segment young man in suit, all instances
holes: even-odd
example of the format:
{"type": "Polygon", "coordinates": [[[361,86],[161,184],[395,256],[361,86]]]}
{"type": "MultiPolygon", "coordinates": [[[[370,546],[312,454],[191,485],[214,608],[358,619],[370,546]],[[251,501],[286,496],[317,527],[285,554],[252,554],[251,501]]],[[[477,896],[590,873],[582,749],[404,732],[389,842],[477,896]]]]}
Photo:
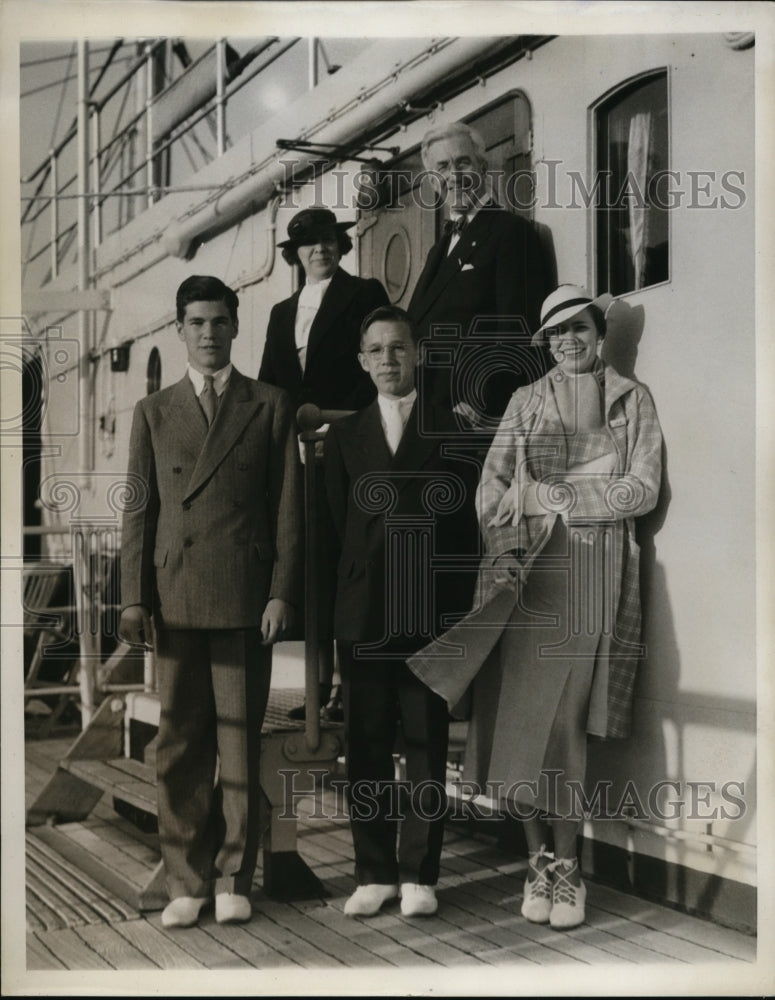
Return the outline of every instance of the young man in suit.
{"type": "Polygon", "coordinates": [[[537,328],[541,302],[550,290],[542,251],[536,232],[529,223],[499,206],[487,186],[488,163],[484,144],[479,134],[461,121],[430,130],[423,138],[421,156],[447,216],[441,239],[431,248],[407,308],[426,351],[421,384],[431,399],[460,413],[478,430],[494,433],[512,393],[520,386],[532,382],[544,373],[545,363],[541,351],[530,346],[530,333],[537,328]],[[433,344],[443,348],[444,361],[432,362],[433,344]]]}
{"type": "MultiPolygon", "coordinates": [[[[278,244],[287,263],[301,266],[306,281],[299,290],[272,308],[258,379],[285,389],[290,394],[295,413],[302,404],[312,403],[323,409],[340,410],[361,409],[375,397],[373,383],[357,362],[360,328],[363,318],[377,306],[389,304],[387,295],[379,280],[356,278],[339,266],[341,257],[352,249],[352,241],[347,231],[354,223],[337,221],[335,214],[327,208],[315,206],[296,213],[288,224],[288,239],[278,244]]],[[[342,709],[339,685],[331,695],[335,675],[332,632],[332,603],[326,596],[332,594],[334,580],[327,579],[320,584],[321,598],[318,605],[318,633],[320,640],[320,702],[329,721],[341,721],[342,709]]],[[[324,572],[332,564],[326,534],[321,532],[321,550],[318,561],[324,572]]],[[[304,719],[306,710],[304,705],[289,710],[290,718],[304,719]]]]}
{"type": "Polygon", "coordinates": [[[454,452],[457,424],[451,413],[432,404],[423,406],[415,387],[417,348],[407,313],[389,305],[373,311],[363,322],[359,360],[378,391],[377,399],[365,409],[331,424],[325,443],[326,490],[340,545],[334,631],[345,651],[343,670],[350,813],[358,887],[345,906],[346,915],[375,915],[384,902],[400,895],[404,915],[432,914],[437,909],[436,886],[444,826],[448,717],[447,704],[414,676],[404,660],[470,608],[479,540],[474,505],[477,466],[454,452]],[[392,756],[399,722],[405,743],[407,785],[396,786],[392,756]],[[402,814],[398,852],[398,813],[402,814]]]}
{"type": "Polygon", "coordinates": [[[127,478],[137,488],[139,501],[124,514],[122,542],[122,612],[119,631],[125,641],[153,647],[160,704],[157,762],[159,832],[170,900],[162,915],[163,926],[191,927],[214,892],[217,922],[247,921],[251,916],[250,892],[259,843],[259,759],[260,733],[270,685],[271,646],[291,624],[302,584],[302,517],[300,471],[293,413],[286,393],[241,375],[230,362],[232,343],[238,332],[237,295],[216,277],[192,276],[177,291],[177,332],[187,349],[188,369],[179,382],[139,401],[134,411],[127,478]]]}

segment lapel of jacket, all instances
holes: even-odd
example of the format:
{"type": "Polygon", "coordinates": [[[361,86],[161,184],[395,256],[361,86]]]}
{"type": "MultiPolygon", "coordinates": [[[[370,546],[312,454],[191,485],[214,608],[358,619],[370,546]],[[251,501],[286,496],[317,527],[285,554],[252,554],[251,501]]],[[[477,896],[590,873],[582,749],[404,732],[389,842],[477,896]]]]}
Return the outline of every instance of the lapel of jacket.
{"type": "MultiPolygon", "coordinates": [[[[295,386],[300,386],[303,375],[296,348],[295,333],[295,324],[298,308],[300,290],[298,290],[284,303],[285,309],[282,318],[282,326],[278,343],[281,354],[281,363],[283,370],[287,372],[289,378],[295,386]]],[[[283,382],[284,387],[293,393],[290,382],[283,382]]]]}
{"type": "MultiPolygon", "coordinates": [[[[419,428],[419,410],[420,400],[418,396],[411,411],[398,448],[392,459],[390,467],[391,472],[407,473],[419,471],[436,449],[438,441],[434,433],[435,428],[434,413],[431,408],[425,409],[423,432],[421,436],[419,428]]],[[[413,477],[406,475],[399,475],[395,486],[401,491],[408,485],[413,477]]]]}
{"type": "Polygon", "coordinates": [[[609,417],[611,409],[615,402],[634,388],[636,384],[634,381],[619,374],[611,365],[601,362],[603,366],[604,376],[604,387],[605,415],[606,419],[609,417]]]}
{"type": "Polygon", "coordinates": [[[376,399],[363,410],[356,431],[359,454],[365,472],[389,469],[393,458],[390,453],[382,426],[380,412],[378,403],[376,399]]]}
{"type": "Polygon", "coordinates": [[[410,304],[410,313],[418,319],[423,315],[427,308],[425,304],[425,298],[442,261],[445,257],[445,253],[448,242],[447,236],[442,236],[431,248],[414,290],[410,304]]]}
{"type": "Polygon", "coordinates": [[[189,453],[195,461],[200,454],[207,435],[207,423],[190,378],[187,373],[174,387],[169,405],[164,414],[165,423],[169,420],[169,431],[175,442],[175,448],[189,453]]]}
{"type": "MultiPolygon", "coordinates": [[[[454,278],[458,275],[476,247],[491,237],[491,212],[501,210],[497,205],[487,205],[482,208],[464,229],[459,240],[450,253],[445,256],[433,274],[431,270],[431,255],[426,266],[430,276],[427,285],[419,294],[416,310],[413,314],[418,320],[428,311],[454,278]]],[[[447,243],[443,238],[431,251],[432,256],[436,250],[440,255],[447,243]]]]}
{"type": "Polygon", "coordinates": [[[187,487],[185,499],[191,497],[212,475],[233,447],[244,427],[263,404],[257,395],[251,382],[235,369],[233,369],[226,389],[221,398],[216,416],[202,447],[187,487]]]}
{"type": "Polygon", "coordinates": [[[310,370],[311,360],[319,349],[321,344],[330,330],[334,329],[336,319],[344,310],[355,293],[356,283],[352,276],[340,268],[337,268],[324,295],[311,327],[308,339],[305,372],[310,370]]]}
{"type": "Polygon", "coordinates": [[[529,437],[529,445],[528,450],[531,461],[536,462],[536,470],[540,476],[565,473],[567,466],[567,444],[564,427],[562,422],[554,393],[551,387],[551,380],[561,373],[559,368],[554,368],[536,384],[537,390],[535,396],[536,419],[529,437]]]}

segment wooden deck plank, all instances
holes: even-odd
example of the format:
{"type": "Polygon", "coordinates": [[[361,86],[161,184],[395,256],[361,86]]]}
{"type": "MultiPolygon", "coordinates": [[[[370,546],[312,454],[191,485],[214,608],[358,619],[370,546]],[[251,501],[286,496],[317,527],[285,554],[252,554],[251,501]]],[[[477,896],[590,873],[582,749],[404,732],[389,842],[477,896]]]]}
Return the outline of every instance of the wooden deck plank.
{"type": "MultiPolygon", "coordinates": [[[[509,913],[483,903],[475,898],[462,893],[453,896],[445,906],[456,905],[468,924],[479,922],[477,926],[489,926],[486,936],[496,945],[513,956],[515,961],[522,959],[541,965],[564,964],[578,964],[581,960],[566,946],[555,947],[557,933],[542,925],[529,925],[536,928],[539,933],[523,932],[526,921],[516,912],[509,913]]],[[[479,932],[484,937],[485,933],[481,928],[479,932]]]]}
{"type": "Polygon", "coordinates": [[[307,911],[309,916],[347,937],[359,946],[384,959],[387,964],[400,967],[407,964],[407,959],[411,960],[413,954],[410,949],[398,943],[392,938],[373,928],[370,920],[349,918],[345,915],[339,907],[331,905],[323,908],[314,908],[307,911]]]}
{"type": "Polygon", "coordinates": [[[57,883],[64,891],[79,898],[97,915],[108,922],[119,919],[130,919],[138,916],[137,912],[126,903],[95,882],[32,833],[27,836],[27,854],[28,864],[35,863],[41,867],[52,884],[57,883]]]}
{"type": "Polygon", "coordinates": [[[329,910],[325,904],[306,904],[289,906],[268,901],[262,907],[262,912],[280,926],[298,933],[322,952],[334,960],[335,964],[341,964],[353,967],[361,967],[388,964],[382,957],[371,953],[348,937],[331,929],[330,925],[320,923],[310,917],[309,912],[316,909],[322,913],[329,910]]]}
{"type": "Polygon", "coordinates": [[[317,968],[326,963],[327,957],[302,939],[296,938],[254,912],[254,917],[248,925],[219,925],[213,921],[205,926],[207,933],[220,943],[235,950],[251,967],[260,969],[296,967],[317,968]]]}
{"type": "Polygon", "coordinates": [[[81,823],[67,823],[58,825],[57,829],[62,833],[86,849],[90,851],[104,863],[113,867],[123,875],[128,881],[142,884],[142,880],[147,876],[148,868],[120,849],[113,846],[100,835],[100,828],[98,824],[91,828],[81,823]]]}
{"type": "MultiPolygon", "coordinates": [[[[104,761],[89,759],[79,759],[64,762],[67,770],[75,776],[124,800],[139,808],[155,814],[157,807],[155,782],[148,780],[138,780],[134,774],[125,772],[124,760],[114,761],[104,761]]],[[[145,772],[152,773],[150,769],[145,768],[145,772]]]]}
{"type": "Polygon", "coordinates": [[[34,934],[28,934],[26,942],[26,965],[28,970],[33,971],[56,970],[63,970],[67,967],[34,934]]]}
{"type": "Polygon", "coordinates": [[[608,916],[596,914],[594,906],[588,906],[587,911],[589,924],[604,930],[611,935],[624,938],[667,959],[676,959],[687,964],[699,964],[718,961],[721,956],[716,952],[675,937],[671,934],[649,928],[643,925],[616,917],[608,916]]]}
{"type": "Polygon", "coordinates": [[[70,970],[110,970],[111,966],[103,957],[92,948],[72,928],[65,928],[42,933],[37,935],[38,940],[63,962],[64,967],[70,970]]]}
{"type": "Polygon", "coordinates": [[[601,884],[593,883],[594,900],[598,907],[653,929],[668,930],[677,937],[724,956],[745,961],[756,961],[756,938],[673,909],[648,902],[640,898],[621,893],[601,884]]]}
{"type": "Polygon", "coordinates": [[[509,962],[534,962],[521,951],[512,929],[500,923],[493,923],[480,915],[472,919],[471,913],[456,904],[453,894],[447,893],[444,897],[439,909],[447,921],[457,927],[466,935],[476,942],[476,955],[489,964],[493,964],[493,955],[496,950],[506,956],[510,955],[509,962]]]}
{"type": "Polygon", "coordinates": [[[149,957],[136,947],[112,925],[102,923],[86,925],[76,928],[76,932],[81,939],[96,951],[115,969],[125,970],[158,969],[158,965],[149,957]]]}
{"type": "Polygon", "coordinates": [[[210,969],[250,968],[254,967],[232,948],[218,941],[202,927],[194,927],[186,929],[166,929],[161,926],[161,913],[153,913],[141,922],[149,929],[147,933],[153,937],[159,955],[168,948],[177,956],[178,968],[198,968],[202,967],[210,969]]]}
{"type": "Polygon", "coordinates": [[[432,937],[432,932],[441,925],[438,917],[428,917],[411,919],[402,917],[393,909],[383,909],[376,917],[368,918],[370,926],[388,936],[413,953],[413,958],[406,964],[417,965],[443,965],[447,966],[467,964],[472,956],[461,956],[458,951],[445,943],[432,937]]]}
{"type": "Polygon", "coordinates": [[[27,882],[27,896],[36,903],[36,912],[42,914],[45,910],[56,916],[56,921],[51,927],[63,927],[92,922],[96,917],[85,903],[64,891],[49,877],[49,873],[34,860],[30,858],[27,882]]]}
{"type": "Polygon", "coordinates": [[[134,829],[138,833],[142,832],[133,827],[130,822],[116,815],[116,822],[102,824],[99,829],[102,838],[151,870],[155,868],[161,858],[157,835],[144,835],[143,839],[134,837],[130,831],[134,829]]]}
{"type": "MultiPolygon", "coordinates": [[[[162,969],[187,969],[208,967],[201,960],[178,944],[176,939],[161,932],[160,917],[157,924],[141,919],[126,921],[116,926],[116,931],[130,944],[148,958],[150,962],[162,969]]],[[[188,934],[190,930],[180,931],[178,935],[183,936],[188,934]]]]}
{"type": "Polygon", "coordinates": [[[517,950],[542,964],[572,961],[576,963],[591,964],[595,961],[610,961],[610,956],[592,946],[583,947],[574,941],[572,932],[557,933],[547,925],[532,924],[521,917],[518,904],[510,908],[508,915],[504,917],[504,907],[492,902],[492,892],[489,887],[475,882],[469,882],[458,887],[454,898],[456,903],[465,911],[496,924],[508,926],[514,933],[515,938],[510,950],[517,950]]]}

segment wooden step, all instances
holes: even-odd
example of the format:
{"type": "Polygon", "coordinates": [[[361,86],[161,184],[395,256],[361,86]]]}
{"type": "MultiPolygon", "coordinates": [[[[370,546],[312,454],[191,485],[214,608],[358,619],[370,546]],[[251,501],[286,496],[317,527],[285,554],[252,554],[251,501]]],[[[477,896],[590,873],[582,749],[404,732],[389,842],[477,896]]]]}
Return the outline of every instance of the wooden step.
{"type": "Polygon", "coordinates": [[[122,757],[104,761],[98,760],[70,759],[66,758],[60,762],[60,767],[92,786],[108,792],[116,798],[144,811],[155,815],[157,811],[156,780],[155,769],[135,759],[122,757]]]}

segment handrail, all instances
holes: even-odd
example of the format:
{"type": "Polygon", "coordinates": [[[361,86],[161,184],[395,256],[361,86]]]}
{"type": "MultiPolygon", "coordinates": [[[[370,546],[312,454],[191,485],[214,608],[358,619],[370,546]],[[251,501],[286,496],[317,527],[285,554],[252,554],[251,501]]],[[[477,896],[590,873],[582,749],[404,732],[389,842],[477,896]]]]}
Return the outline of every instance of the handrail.
{"type": "Polygon", "coordinates": [[[314,404],[304,404],[297,412],[296,419],[304,452],[305,563],[304,651],[305,663],[305,737],[309,750],[316,751],[320,745],[319,633],[316,609],[320,568],[318,564],[318,534],[319,530],[317,500],[318,490],[317,486],[318,466],[315,451],[316,443],[326,436],[319,429],[332,421],[348,415],[352,411],[322,410],[314,404]]]}

